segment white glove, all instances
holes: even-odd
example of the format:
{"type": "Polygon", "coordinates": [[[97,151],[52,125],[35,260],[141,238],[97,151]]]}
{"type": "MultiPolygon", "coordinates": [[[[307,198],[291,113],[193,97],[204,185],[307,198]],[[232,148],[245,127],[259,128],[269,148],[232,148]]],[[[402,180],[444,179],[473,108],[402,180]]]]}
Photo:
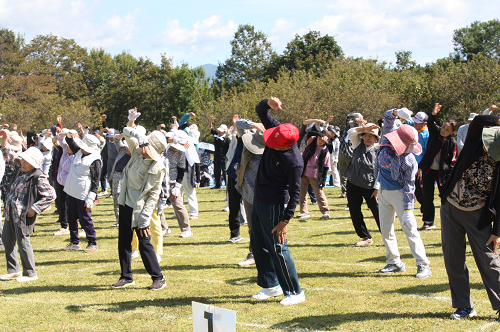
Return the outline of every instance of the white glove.
{"type": "Polygon", "coordinates": [[[412,113],[413,112],[409,110],[406,108],[402,108],[398,110],[397,111],[398,116],[402,119],[407,120],[411,117],[412,113]]]}
{"type": "Polygon", "coordinates": [[[85,204],[86,208],[90,208],[91,209],[93,208],[93,204],[96,197],[96,193],[90,191],[85,201],[85,204]]]}
{"type": "Polygon", "coordinates": [[[407,210],[409,211],[404,211],[402,219],[404,225],[406,223],[409,228],[412,228],[417,225],[416,219],[414,215],[413,210],[407,210]]]}
{"type": "Polygon", "coordinates": [[[75,133],[77,134],[77,131],[75,130],[69,130],[66,135],[66,137],[71,138],[72,138],[72,134],[75,133]]]}
{"type": "Polygon", "coordinates": [[[163,210],[166,204],[166,200],[160,200],[157,206],[157,214],[159,215],[163,214],[163,210]]]}
{"type": "Polygon", "coordinates": [[[131,109],[129,110],[128,111],[128,119],[131,121],[135,121],[141,114],[141,113],[136,111],[136,109],[131,109]]]}
{"type": "Polygon", "coordinates": [[[180,193],[181,184],[177,183],[176,182],[174,186],[171,190],[171,195],[175,197],[177,197],[181,194],[180,193]]]}

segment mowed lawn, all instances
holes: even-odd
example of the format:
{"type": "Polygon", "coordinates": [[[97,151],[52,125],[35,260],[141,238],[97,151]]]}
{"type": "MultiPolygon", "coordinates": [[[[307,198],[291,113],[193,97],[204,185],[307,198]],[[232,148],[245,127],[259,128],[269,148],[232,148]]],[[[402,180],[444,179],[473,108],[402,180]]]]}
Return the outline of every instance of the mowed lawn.
{"type": "MultiPolygon", "coordinates": [[[[340,199],[340,188],[326,188],[332,219],[322,221],[317,205],[309,206],[312,217],[304,221],[291,220],[288,233],[289,245],[307,301],[298,305],[285,307],[279,305],[280,297],[261,302],[252,300],[250,296],[260,290],[256,283],[256,267],[241,268],[236,264],[245,258],[248,251],[248,227],[242,226],[242,235],[246,239],[236,244],[226,244],[229,234],[227,223],[228,213],[223,212],[225,190],[199,189],[200,219],[192,221],[193,237],[185,239],[179,237],[180,231],[175,220],[168,220],[173,230],[171,235],[164,237],[164,254],[160,264],[168,286],[157,292],[146,290],[152,282],[139,257],[132,262],[136,285],[122,289],[113,289],[109,286],[119,279],[120,271],[117,248],[118,229],[109,227],[114,223],[111,199],[102,199],[93,212],[100,251],[91,254],[60,251],[68,242],[70,236],[52,236],[59,227],[53,224],[57,219],[52,213],[55,207],[38,217],[36,231],[32,238],[39,280],[27,283],[12,281],[0,282],[0,331],[192,331],[192,313],[191,302],[195,301],[237,311],[237,331],[262,331],[270,329],[290,331],[495,331],[500,329],[496,322],[496,313],[492,310],[478,272],[469,249],[467,258],[470,269],[472,296],[479,316],[470,320],[453,321],[448,318],[452,312],[449,288],[441,250],[440,223],[437,219],[438,229],[421,233],[430,260],[433,274],[429,279],[420,280],[415,278],[416,266],[399,223],[395,223],[401,253],[408,272],[382,276],[376,271],[385,265],[385,248],[371,216],[366,220],[375,242],[373,246],[361,248],[353,246],[358,240],[345,207],[346,199],[340,199]]],[[[1,249],[0,273],[6,273],[5,258],[1,249]]],[[[173,209],[165,209],[168,218],[172,215],[173,209]]],[[[439,201],[436,195],[437,215],[439,217],[439,201]]],[[[420,213],[416,213],[419,227],[421,223],[420,213]]],[[[365,217],[371,213],[364,207],[365,217]]]]}

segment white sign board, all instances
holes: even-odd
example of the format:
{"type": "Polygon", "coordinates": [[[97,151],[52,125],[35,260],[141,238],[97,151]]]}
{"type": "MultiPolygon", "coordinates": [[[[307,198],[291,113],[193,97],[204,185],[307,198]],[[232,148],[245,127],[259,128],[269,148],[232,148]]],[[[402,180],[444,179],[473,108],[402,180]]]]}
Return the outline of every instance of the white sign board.
{"type": "Polygon", "coordinates": [[[236,332],[236,311],[218,308],[210,305],[207,305],[192,301],[193,321],[193,332],[236,332]]]}

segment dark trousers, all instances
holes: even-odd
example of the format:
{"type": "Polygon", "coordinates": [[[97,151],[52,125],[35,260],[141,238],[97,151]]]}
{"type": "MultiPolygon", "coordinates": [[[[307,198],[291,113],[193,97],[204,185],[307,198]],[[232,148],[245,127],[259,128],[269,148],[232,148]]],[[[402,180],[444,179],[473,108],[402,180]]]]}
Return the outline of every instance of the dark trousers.
{"type": "Polygon", "coordinates": [[[240,222],[238,217],[240,212],[240,205],[242,197],[235,187],[237,181],[230,176],[228,176],[227,179],[228,203],[229,205],[229,226],[231,237],[236,237],[240,235],[240,222]]]}
{"type": "Polygon", "coordinates": [[[103,165],[101,171],[100,179],[101,185],[101,190],[104,191],[105,191],[107,187],[106,178],[107,172],[107,168],[106,163],[103,163],[103,165]]]}
{"type": "Polygon", "coordinates": [[[423,202],[424,197],[423,192],[423,185],[422,180],[415,178],[415,196],[416,200],[420,203],[420,211],[423,215],[424,211],[423,202]]]}
{"type": "Polygon", "coordinates": [[[218,156],[214,156],[214,175],[215,187],[221,187],[221,172],[223,176],[226,181],[226,173],[225,166],[224,157],[218,156]]]}
{"type": "Polygon", "coordinates": [[[85,231],[89,246],[90,245],[96,245],[96,235],[92,219],[92,210],[88,211],[84,205],[85,201],[77,199],[67,194],[67,208],[68,222],[70,233],[70,237],[71,243],[75,244],[79,244],[78,227],[77,219],[79,219],[80,224],[82,228],[85,231]]]}
{"type": "Polygon", "coordinates": [[[470,296],[469,273],[466,261],[466,235],[470,246],[493,310],[500,310],[500,261],[498,255],[493,253],[493,244],[486,246],[491,234],[491,225],[481,230],[477,229],[482,210],[468,211],[464,211],[457,208],[447,201],[442,203],[440,211],[441,219],[441,231],[443,255],[451,292],[452,304],[453,308],[471,308],[473,304],[470,296]]]}
{"type": "Polygon", "coordinates": [[[422,175],[423,192],[422,209],[423,209],[422,214],[422,219],[425,225],[433,225],[435,217],[434,194],[435,183],[439,181],[438,176],[438,170],[434,170],[430,169],[429,171],[422,175]]]}
{"type": "MultiPolygon", "coordinates": [[[[133,280],[132,274],[131,263],[132,244],[133,231],[131,227],[132,223],[133,208],[126,205],[119,205],[119,224],[118,247],[119,256],[121,271],[120,279],[133,280]]],[[[164,279],[156,256],[154,248],[150,241],[152,236],[141,236],[139,228],[134,228],[138,238],[140,255],[146,270],[151,276],[152,280],[164,279]]]]}
{"type": "Polygon", "coordinates": [[[299,295],[301,291],[295,266],[287,245],[287,241],[283,244],[279,244],[276,232],[271,234],[272,229],[282,220],[284,213],[284,204],[272,205],[261,202],[254,196],[252,211],[251,245],[258,272],[257,284],[264,288],[269,288],[281,285],[285,295],[299,295]]]}
{"type": "Polygon", "coordinates": [[[317,198],[311,185],[311,183],[309,183],[307,190],[311,200],[311,203],[315,203],[317,202],[317,198]]]}
{"type": "Polygon", "coordinates": [[[360,238],[372,238],[365,224],[363,215],[361,211],[361,207],[364,199],[367,205],[371,211],[378,227],[380,231],[380,224],[378,204],[375,198],[370,196],[374,193],[374,189],[368,189],[357,186],[353,184],[347,180],[346,189],[347,187],[347,197],[349,208],[349,210],[354,227],[357,234],[360,238]]]}
{"type": "Polygon", "coordinates": [[[58,197],[60,201],[59,210],[58,208],[59,216],[59,220],[61,228],[67,229],[68,227],[67,205],[67,195],[65,191],[64,190],[64,186],[55,181],[57,197],[58,197]]]}

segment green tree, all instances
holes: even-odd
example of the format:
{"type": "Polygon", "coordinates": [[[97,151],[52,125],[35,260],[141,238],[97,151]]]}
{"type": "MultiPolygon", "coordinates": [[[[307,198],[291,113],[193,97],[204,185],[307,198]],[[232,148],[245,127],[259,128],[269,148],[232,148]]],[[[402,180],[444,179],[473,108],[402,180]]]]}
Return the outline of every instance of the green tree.
{"type": "Polygon", "coordinates": [[[332,61],[343,57],[344,53],[333,37],[328,35],[323,36],[317,31],[310,31],[303,36],[295,35],[294,39],[288,43],[282,55],[273,57],[272,63],[270,67],[270,76],[276,76],[279,69],[283,67],[289,70],[299,70],[303,69],[307,71],[315,70],[319,71],[329,67],[332,61]]]}
{"type": "Polygon", "coordinates": [[[486,56],[500,60],[500,22],[497,18],[486,22],[475,21],[471,25],[454,31],[453,37],[454,49],[459,60],[471,61],[474,55],[482,54],[486,56]]]}
{"type": "Polygon", "coordinates": [[[406,70],[415,68],[417,66],[416,62],[411,60],[412,56],[412,52],[410,51],[406,51],[403,50],[395,52],[396,58],[396,70],[406,70]]]}
{"type": "Polygon", "coordinates": [[[223,63],[219,63],[216,73],[216,83],[223,88],[238,87],[253,80],[260,80],[264,78],[267,67],[274,53],[272,49],[271,43],[267,41],[267,37],[262,31],[256,31],[252,25],[240,25],[234,35],[234,39],[230,42],[231,46],[231,57],[223,63]]]}

